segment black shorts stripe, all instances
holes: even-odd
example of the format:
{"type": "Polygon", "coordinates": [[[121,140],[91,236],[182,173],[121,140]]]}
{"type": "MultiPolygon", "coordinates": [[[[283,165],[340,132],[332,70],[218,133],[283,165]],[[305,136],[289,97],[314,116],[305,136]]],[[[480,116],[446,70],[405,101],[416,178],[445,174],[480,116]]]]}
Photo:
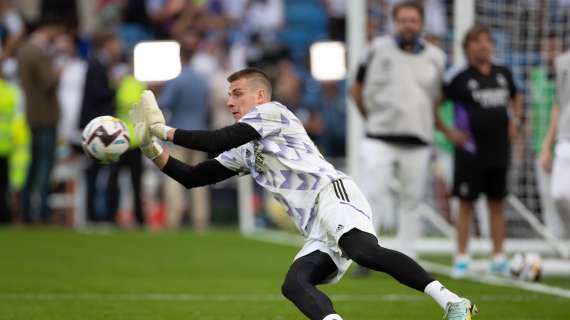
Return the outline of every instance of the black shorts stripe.
{"type": "Polygon", "coordinates": [[[333,182],[333,186],[335,190],[335,193],[340,200],[347,202],[349,202],[348,196],[345,189],[340,180],[336,180],[334,181],[333,182]]]}
{"type": "Polygon", "coordinates": [[[338,190],[338,196],[337,196],[340,200],[345,201],[347,200],[344,197],[344,193],[343,195],[342,191],[338,182],[338,180],[337,180],[333,182],[333,186],[335,187],[335,190],[338,190]]]}
{"type": "Polygon", "coordinates": [[[339,184],[343,192],[347,202],[350,202],[348,195],[348,194],[345,188],[342,180],[338,180],[339,182],[339,184]]]}
{"type": "Polygon", "coordinates": [[[339,195],[339,193],[337,189],[336,181],[332,181],[334,182],[332,183],[334,188],[335,193],[337,197],[338,198],[342,200],[342,199],[339,195]]]}

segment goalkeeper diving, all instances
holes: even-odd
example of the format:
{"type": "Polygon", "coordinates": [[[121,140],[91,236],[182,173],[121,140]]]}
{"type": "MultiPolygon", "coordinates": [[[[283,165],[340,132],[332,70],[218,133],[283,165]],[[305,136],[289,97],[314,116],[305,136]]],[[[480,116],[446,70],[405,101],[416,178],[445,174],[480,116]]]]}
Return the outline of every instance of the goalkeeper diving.
{"type": "Polygon", "coordinates": [[[263,71],[255,68],[246,68],[230,75],[227,80],[230,84],[227,106],[236,121],[233,125],[214,131],[186,130],[167,126],[152,91],[143,92],[140,104],[136,105],[130,114],[142,152],[163,172],[188,188],[192,188],[216,183],[236,175],[250,174],[259,185],[271,192],[284,207],[305,239],[304,246],[295,257],[282,286],[282,294],[296,305],[298,309],[311,320],[338,320],[343,319],[336,312],[330,299],[315,286],[321,284],[338,282],[353,261],[372,270],[387,273],[406,286],[428,294],[444,309],[446,319],[467,320],[476,312],[476,307],[467,299],[460,297],[443,286],[414,261],[402,253],[382,247],[379,243],[371,220],[372,214],[370,206],[353,180],[342,172],[335,169],[321,154],[306,132],[300,120],[284,105],[271,99],[272,89],[269,79],[263,71]],[[158,140],[170,141],[177,145],[195,150],[220,154],[215,158],[191,166],[171,157],[158,140]]]}

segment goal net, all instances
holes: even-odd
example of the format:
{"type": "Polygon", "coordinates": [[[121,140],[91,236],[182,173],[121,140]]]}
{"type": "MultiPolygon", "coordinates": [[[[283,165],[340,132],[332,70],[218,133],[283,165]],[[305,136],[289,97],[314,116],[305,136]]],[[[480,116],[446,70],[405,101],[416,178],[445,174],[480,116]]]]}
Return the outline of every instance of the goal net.
{"type": "MultiPolygon", "coordinates": [[[[426,1],[426,5],[435,5],[426,9],[427,28],[426,36],[440,45],[449,56],[449,67],[458,63],[457,48],[465,29],[474,23],[486,25],[491,29],[496,47],[496,61],[511,68],[519,88],[524,95],[525,122],[519,136],[513,143],[509,183],[510,194],[506,201],[507,237],[506,250],[510,253],[531,251],[555,257],[567,254],[568,242],[559,238],[560,232],[546,212],[551,209],[542,201],[538,180],[537,159],[542,139],[549,122],[549,112],[553,94],[551,65],[553,56],[569,46],[570,18],[570,1],[517,1],[511,0],[443,1],[426,1]],[[434,14],[439,21],[430,21],[434,14]],[[464,17],[471,20],[465,25],[464,17]]],[[[422,209],[423,238],[415,244],[420,253],[453,253],[455,249],[455,233],[453,225],[457,210],[457,202],[448,197],[451,182],[452,154],[449,143],[439,134],[436,141],[429,191],[422,209]]],[[[275,239],[285,239],[295,231],[284,210],[248,178],[244,176],[240,182],[240,220],[242,231],[251,234],[264,234],[276,230],[283,231],[275,239]]],[[[474,238],[471,244],[471,253],[490,254],[488,211],[480,200],[476,206],[474,238]]],[[[390,32],[389,7],[385,4],[396,1],[368,1],[367,13],[347,17],[349,26],[352,20],[365,17],[379,34],[390,32]]],[[[381,233],[383,243],[392,244],[395,225],[385,225],[381,233]]],[[[362,127],[353,124],[359,122],[349,117],[349,135],[362,136],[362,127]]],[[[347,41],[348,55],[360,55],[361,50],[352,44],[349,31],[347,41]]],[[[351,159],[358,159],[354,156],[355,148],[349,144],[347,156],[350,170],[351,159]]],[[[441,109],[448,121],[452,121],[452,109],[449,105],[441,109]]],[[[351,102],[347,100],[347,108],[354,108],[351,102]]],[[[359,140],[348,138],[350,144],[359,140]]]]}

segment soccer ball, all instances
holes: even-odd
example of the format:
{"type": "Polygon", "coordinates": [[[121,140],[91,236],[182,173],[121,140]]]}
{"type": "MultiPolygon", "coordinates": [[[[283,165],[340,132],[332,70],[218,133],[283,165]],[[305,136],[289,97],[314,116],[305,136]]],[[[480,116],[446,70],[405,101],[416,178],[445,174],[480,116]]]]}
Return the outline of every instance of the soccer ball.
{"type": "Polygon", "coordinates": [[[520,280],[537,282],[541,279],[543,262],[541,256],[535,253],[516,253],[512,258],[510,264],[510,270],[511,276],[515,279],[520,280]]]}
{"type": "Polygon", "coordinates": [[[127,151],[129,147],[130,139],[127,127],[120,119],[110,116],[100,116],[91,120],[84,129],[82,133],[82,139],[81,143],[84,151],[87,155],[96,160],[105,163],[114,162],[118,160],[121,155],[127,151]]]}

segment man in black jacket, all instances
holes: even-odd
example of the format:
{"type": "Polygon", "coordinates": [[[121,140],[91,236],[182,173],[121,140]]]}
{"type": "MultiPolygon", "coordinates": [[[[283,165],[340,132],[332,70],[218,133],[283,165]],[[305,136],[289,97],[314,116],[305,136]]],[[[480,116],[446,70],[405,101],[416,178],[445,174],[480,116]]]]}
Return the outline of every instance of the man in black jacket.
{"type": "MultiPolygon", "coordinates": [[[[113,66],[120,60],[122,49],[120,40],[110,31],[103,30],[94,34],[92,41],[95,51],[89,62],[85,79],[85,83],[81,114],[79,124],[81,130],[94,118],[104,115],[116,115],[115,96],[115,92],[110,75],[113,66]]],[[[103,167],[100,163],[91,159],[86,169],[87,193],[87,217],[89,222],[96,222],[102,220],[100,216],[96,214],[95,203],[95,198],[97,194],[97,182],[99,173],[103,167]]],[[[109,180],[106,184],[105,192],[106,206],[106,213],[111,214],[107,218],[112,220],[118,208],[118,197],[112,195],[118,194],[118,186],[115,181],[109,180]]]]}

